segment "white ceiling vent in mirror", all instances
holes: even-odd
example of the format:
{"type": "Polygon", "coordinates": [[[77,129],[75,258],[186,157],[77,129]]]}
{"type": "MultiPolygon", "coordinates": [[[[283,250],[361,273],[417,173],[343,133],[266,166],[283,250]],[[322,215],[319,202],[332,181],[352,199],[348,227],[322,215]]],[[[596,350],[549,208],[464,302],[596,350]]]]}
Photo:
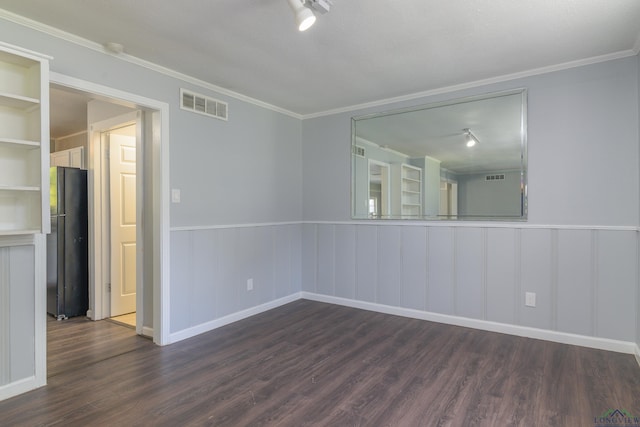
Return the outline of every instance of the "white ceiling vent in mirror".
{"type": "Polygon", "coordinates": [[[223,120],[228,120],[228,104],[224,102],[199,94],[182,89],[180,90],[181,102],[181,108],[183,109],[223,120]]]}

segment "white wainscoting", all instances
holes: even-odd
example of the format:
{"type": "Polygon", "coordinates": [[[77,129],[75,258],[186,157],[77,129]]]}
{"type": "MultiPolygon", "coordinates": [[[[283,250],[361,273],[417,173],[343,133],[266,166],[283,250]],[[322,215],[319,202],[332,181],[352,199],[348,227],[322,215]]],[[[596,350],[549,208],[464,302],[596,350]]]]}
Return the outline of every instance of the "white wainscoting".
{"type": "Polygon", "coordinates": [[[0,400],[15,396],[46,384],[46,306],[45,235],[0,236],[0,400]]]}
{"type": "Polygon", "coordinates": [[[170,343],[184,339],[299,298],[301,287],[301,223],[280,223],[276,224],[256,224],[182,229],[174,228],[171,233],[170,343]],[[253,290],[247,290],[248,279],[253,279],[253,290]]]}
{"type": "Polygon", "coordinates": [[[302,232],[302,272],[303,296],[354,306],[398,314],[569,343],[632,353],[636,347],[638,272],[638,231],[632,227],[552,227],[520,225],[440,225],[361,222],[357,223],[305,223],[302,232]],[[525,292],[536,292],[536,308],[525,307],[525,292]]]}

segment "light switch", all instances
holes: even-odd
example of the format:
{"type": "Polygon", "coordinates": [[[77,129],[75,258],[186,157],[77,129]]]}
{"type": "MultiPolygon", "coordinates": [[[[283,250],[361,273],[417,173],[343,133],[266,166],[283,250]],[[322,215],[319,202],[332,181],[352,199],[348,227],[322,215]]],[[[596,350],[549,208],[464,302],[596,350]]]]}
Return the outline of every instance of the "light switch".
{"type": "Polygon", "coordinates": [[[180,203],[181,201],[181,194],[180,189],[172,189],[171,192],[171,199],[172,203],[180,203]]]}

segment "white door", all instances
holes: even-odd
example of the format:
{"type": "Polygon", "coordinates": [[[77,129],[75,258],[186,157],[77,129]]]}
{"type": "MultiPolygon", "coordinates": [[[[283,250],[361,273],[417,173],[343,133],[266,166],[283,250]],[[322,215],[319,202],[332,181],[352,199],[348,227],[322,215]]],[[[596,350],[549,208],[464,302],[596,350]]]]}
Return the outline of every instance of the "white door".
{"type": "Polygon", "coordinates": [[[136,312],[136,148],[135,125],[131,126],[133,135],[127,135],[128,132],[112,131],[109,135],[109,171],[110,199],[111,205],[110,209],[111,271],[111,298],[110,317],[136,312]]]}

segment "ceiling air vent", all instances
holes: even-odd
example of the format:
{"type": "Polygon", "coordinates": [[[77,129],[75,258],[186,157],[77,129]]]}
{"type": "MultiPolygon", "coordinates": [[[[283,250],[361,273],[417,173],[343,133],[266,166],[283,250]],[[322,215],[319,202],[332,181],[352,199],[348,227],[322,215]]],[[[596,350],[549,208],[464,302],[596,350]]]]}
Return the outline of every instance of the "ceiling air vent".
{"type": "Polygon", "coordinates": [[[224,102],[202,95],[191,92],[181,88],[180,94],[181,96],[181,108],[187,110],[223,120],[228,120],[228,104],[224,102]]]}
{"type": "Polygon", "coordinates": [[[490,181],[503,180],[505,179],[505,175],[503,174],[496,174],[494,175],[486,175],[485,178],[486,181],[490,181]]]}

